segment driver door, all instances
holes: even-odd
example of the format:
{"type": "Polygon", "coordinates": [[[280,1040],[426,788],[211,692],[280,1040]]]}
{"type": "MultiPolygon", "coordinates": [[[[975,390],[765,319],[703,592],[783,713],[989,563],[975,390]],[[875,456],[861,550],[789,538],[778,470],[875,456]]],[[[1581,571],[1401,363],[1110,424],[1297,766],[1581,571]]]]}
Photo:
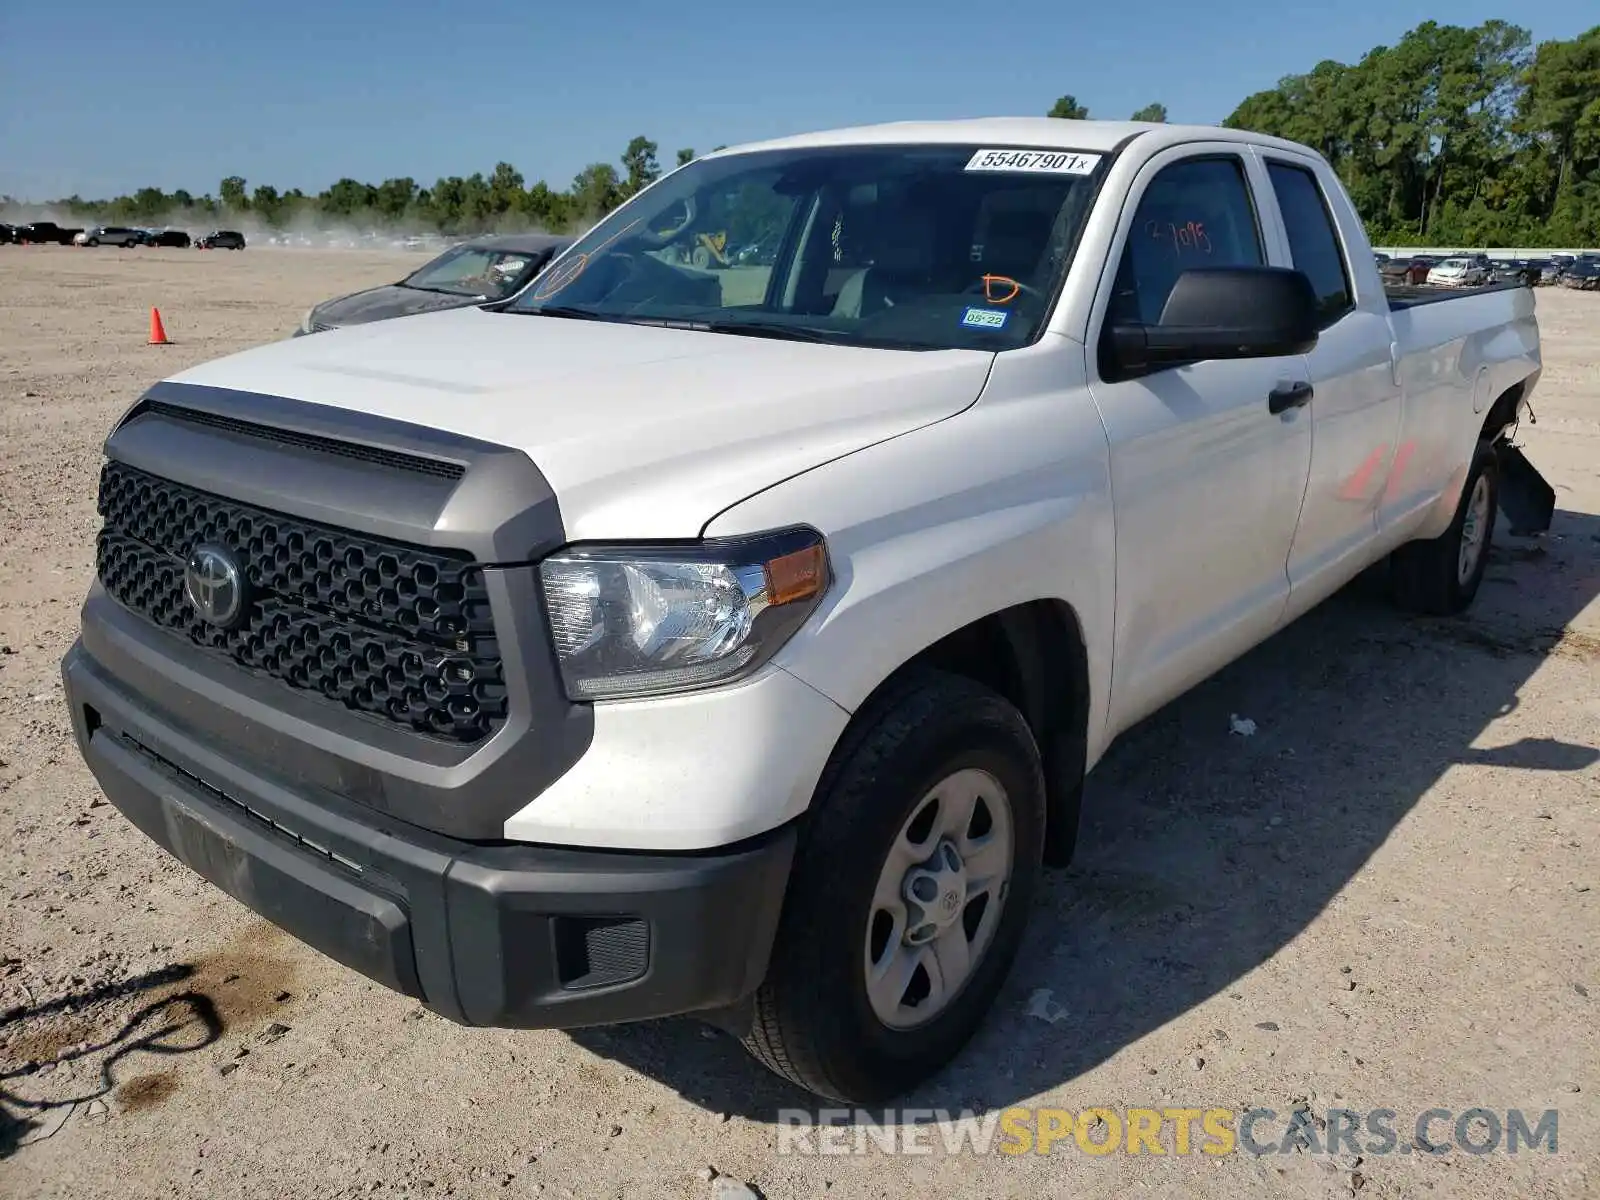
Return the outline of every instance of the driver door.
{"type": "Polygon", "coordinates": [[[1207,361],[1134,373],[1118,368],[1107,333],[1114,323],[1155,323],[1179,274],[1190,267],[1268,264],[1269,257],[1255,202],[1258,166],[1227,143],[1209,147],[1182,146],[1152,159],[1135,181],[1119,232],[1114,271],[1105,273],[1090,328],[1090,386],[1108,435],[1116,540],[1116,616],[1109,734],[1127,727],[1262,640],[1282,622],[1289,594],[1287,562],[1309,474],[1312,428],[1308,409],[1269,412],[1269,393],[1308,378],[1303,356],[1207,361]]]}

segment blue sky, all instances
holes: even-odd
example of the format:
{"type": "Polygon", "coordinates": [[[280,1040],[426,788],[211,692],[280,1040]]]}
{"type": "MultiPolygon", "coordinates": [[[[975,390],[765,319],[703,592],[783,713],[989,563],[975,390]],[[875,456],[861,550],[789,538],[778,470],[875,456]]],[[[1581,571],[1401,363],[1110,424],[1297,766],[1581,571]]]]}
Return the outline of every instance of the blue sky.
{"type": "Polygon", "coordinates": [[[642,133],[659,142],[663,163],[676,151],[831,126],[908,118],[1043,113],[1060,93],[1073,93],[1097,116],[1122,118],[1148,101],[1163,101],[1175,121],[1220,122],[1245,95],[1330,57],[1348,62],[1429,17],[1468,25],[1498,15],[1531,29],[1536,40],[1572,36],[1600,20],[1593,0],[1153,0],[1133,5],[1049,0],[805,0],[801,3],[701,0],[681,5],[605,0],[588,5],[499,0],[291,0],[248,6],[176,0],[153,6],[106,0],[8,9],[29,31],[0,37],[0,192],[36,199],[109,195],[148,185],[212,193],[223,175],[316,192],[344,173],[372,182],[408,174],[426,185],[441,175],[488,172],[501,158],[561,188],[589,161],[615,160],[630,137],[642,133]]]}

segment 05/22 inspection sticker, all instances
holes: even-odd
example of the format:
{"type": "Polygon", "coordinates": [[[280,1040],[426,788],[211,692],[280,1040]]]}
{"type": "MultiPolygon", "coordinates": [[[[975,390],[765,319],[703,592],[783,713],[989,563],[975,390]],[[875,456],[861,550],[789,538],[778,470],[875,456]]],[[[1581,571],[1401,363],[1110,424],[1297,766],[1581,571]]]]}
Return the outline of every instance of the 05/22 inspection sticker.
{"type": "Polygon", "coordinates": [[[1100,162],[1101,155],[1066,151],[1003,149],[979,149],[965,167],[965,171],[982,171],[1085,175],[1091,174],[1100,162]]]}
{"type": "Polygon", "coordinates": [[[961,323],[965,327],[990,330],[1003,330],[1009,316],[1008,312],[973,307],[969,307],[964,312],[961,323]]]}

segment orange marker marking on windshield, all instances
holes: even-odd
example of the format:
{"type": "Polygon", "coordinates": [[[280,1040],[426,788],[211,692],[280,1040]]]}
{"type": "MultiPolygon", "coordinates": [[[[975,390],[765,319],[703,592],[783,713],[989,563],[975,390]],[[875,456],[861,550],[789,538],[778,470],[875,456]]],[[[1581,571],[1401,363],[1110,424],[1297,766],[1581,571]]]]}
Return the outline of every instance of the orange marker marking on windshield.
{"type": "Polygon", "coordinates": [[[549,299],[580,276],[593,258],[639,223],[637,219],[628,223],[606,240],[589,251],[580,253],[548,272],[539,281],[532,294],[533,299],[541,301],[549,299]]]}
{"type": "Polygon", "coordinates": [[[982,276],[985,299],[990,303],[1003,305],[1012,301],[1021,291],[1021,284],[1012,278],[1001,275],[986,274],[982,276]],[[994,288],[996,284],[1009,285],[1010,290],[1002,296],[994,295],[994,288]]]}
{"type": "Polygon", "coordinates": [[[580,253],[572,259],[561,264],[541,278],[533,294],[535,300],[546,300],[564,288],[580,275],[587,265],[589,256],[585,253],[580,253]]]}

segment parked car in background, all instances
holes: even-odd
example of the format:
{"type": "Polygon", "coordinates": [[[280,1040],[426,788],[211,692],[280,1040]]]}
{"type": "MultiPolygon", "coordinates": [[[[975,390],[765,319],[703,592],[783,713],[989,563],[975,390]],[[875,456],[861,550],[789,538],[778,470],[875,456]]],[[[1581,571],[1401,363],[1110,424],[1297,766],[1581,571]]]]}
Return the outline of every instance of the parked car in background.
{"type": "Polygon", "coordinates": [[[188,248],[192,245],[192,238],[186,231],[173,229],[147,230],[145,244],[156,247],[165,247],[188,248]]]}
{"type": "Polygon", "coordinates": [[[1538,280],[1538,272],[1536,268],[1531,268],[1527,261],[1518,259],[1492,261],[1489,276],[1489,283],[1508,283],[1531,287],[1536,285],[1538,280]]]}
{"type": "Polygon", "coordinates": [[[77,233],[73,239],[73,243],[80,246],[95,247],[102,245],[125,247],[143,245],[145,234],[137,228],[101,225],[77,233]]]}
{"type": "Polygon", "coordinates": [[[1380,276],[1385,284],[1391,286],[1417,286],[1425,283],[1429,272],[1435,260],[1427,257],[1412,257],[1408,259],[1391,259],[1380,267],[1380,276]]]}
{"type": "Polygon", "coordinates": [[[16,227],[17,239],[21,244],[49,244],[70,245],[82,230],[78,228],[66,228],[50,221],[38,221],[16,227]]]}
{"type": "Polygon", "coordinates": [[[1544,258],[1538,258],[1527,261],[1529,278],[1532,286],[1542,286],[1554,282],[1555,268],[1554,264],[1550,259],[1544,258]]]}
{"type": "Polygon", "coordinates": [[[219,249],[242,250],[247,246],[243,234],[236,231],[218,230],[203,236],[194,242],[195,247],[201,249],[219,249]]]}
{"type": "Polygon", "coordinates": [[[508,299],[528,284],[553,258],[576,239],[540,234],[485,236],[451,248],[400,281],[329,300],[308,310],[294,336],[417,313],[462,307],[508,299]]]}
{"type": "Polygon", "coordinates": [[[1600,290],[1600,258],[1578,258],[1561,275],[1560,282],[1562,286],[1580,290],[1600,290]]]}
{"type": "Polygon", "coordinates": [[[1465,257],[1448,258],[1429,269],[1426,281],[1430,286],[1460,287],[1481,285],[1487,280],[1487,271],[1483,265],[1472,259],[1465,257]]]}
{"type": "Polygon", "coordinates": [[[0,244],[10,244],[15,243],[18,239],[15,225],[8,223],[0,223],[0,244]]]}

